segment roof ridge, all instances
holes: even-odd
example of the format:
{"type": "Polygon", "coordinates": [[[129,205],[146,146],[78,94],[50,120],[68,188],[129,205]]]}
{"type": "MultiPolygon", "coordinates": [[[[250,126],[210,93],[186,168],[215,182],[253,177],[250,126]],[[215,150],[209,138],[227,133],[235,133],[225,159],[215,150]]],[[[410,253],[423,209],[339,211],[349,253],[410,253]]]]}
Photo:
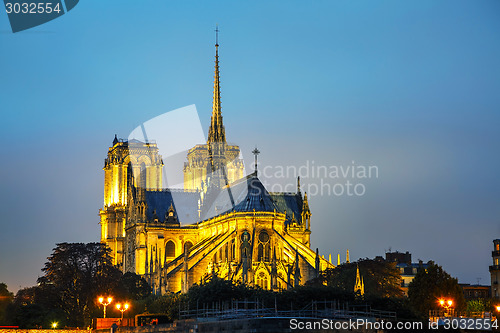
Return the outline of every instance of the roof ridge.
{"type": "Polygon", "coordinates": [[[201,191],[194,189],[187,189],[169,188],[163,188],[159,189],[145,189],[145,192],[155,193],[156,192],[161,192],[182,193],[198,193],[201,191]]]}
{"type": "MultiPolygon", "coordinates": [[[[250,179],[250,178],[254,178],[254,177],[258,179],[258,177],[256,177],[254,173],[252,173],[236,180],[229,184],[224,186],[223,189],[227,189],[228,187],[232,187],[233,185],[237,185],[244,181],[246,181],[250,179]]],[[[260,179],[259,180],[260,182],[260,179]]]]}
{"type": "Polygon", "coordinates": [[[294,192],[267,192],[271,195],[288,195],[295,196],[299,195],[298,193],[294,192]]]}

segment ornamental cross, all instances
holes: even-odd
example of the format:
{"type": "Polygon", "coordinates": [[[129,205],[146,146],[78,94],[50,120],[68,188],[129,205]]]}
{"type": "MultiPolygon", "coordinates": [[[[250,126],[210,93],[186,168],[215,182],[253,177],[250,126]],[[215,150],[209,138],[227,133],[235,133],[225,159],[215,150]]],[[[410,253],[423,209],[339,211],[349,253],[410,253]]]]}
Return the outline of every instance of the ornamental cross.
{"type": "Polygon", "coordinates": [[[259,153],[260,155],[260,151],[259,151],[256,146],[255,149],[251,152],[254,154],[255,158],[255,174],[257,175],[258,155],[259,153]]]}

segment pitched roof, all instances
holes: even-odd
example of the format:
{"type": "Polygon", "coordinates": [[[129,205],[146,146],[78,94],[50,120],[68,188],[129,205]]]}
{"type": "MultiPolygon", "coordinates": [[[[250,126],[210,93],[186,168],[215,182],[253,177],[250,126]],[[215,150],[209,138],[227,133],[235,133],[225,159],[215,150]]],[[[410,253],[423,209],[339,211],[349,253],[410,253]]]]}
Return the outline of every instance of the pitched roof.
{"type": "Polygon", "coordinates": [[[302,216],[301,218],[303,200],[300,193],[278,192],[271,192],[270,195],[274,202],[277,208],[277,211],[281,213],[286,213],[286,222],[289,223],[291,222],[293,217],[294,217],[298,224],[302,224],[302,216]]]}
{"type": "Polygon", "coordinates": [[[190,224],[198,221],[198,200],[200,196],[198,192],[172,189],[166,189],[164,190],[145,190],[145,200],[147,205],[146,216],[148,220],[152,220],[155,211],[160,222],[165,222],[165,216],[171,204],[174,208],[176,216],[181,224],[190,224]]]}
{"type": "Polygon", "coordinates": [[[238,212],[274,212],[277,208],[269,194],[260,180],[253,174],[232,183],[229,187],[226,186],[217,193],[207,194],[204,205],[207,205],[204,210],[203,218],[206,219],[219,215],[233,211],[238,212]]]}
{"type": "MultiPolygon", "coordinates": [[[[228,188],[227,186],[216,193],[207,193],[204,200],[204,206],[202,210],[202,220],[207,219],[230,212],[275,212],[286,213],[286,224],[290,224],[294,217],[298,224],[302,224],[302,216],[301,218],[303,200],[300,193],[275,192],[269,193],[259,179],[254,173],[233,183],[228,188]]],[[[172,189],[165,189],[163,190],[145,190],[145,198],[147,206],[146,216],[148,220],[152,220],[155,212],[159,222],[165,222],[165,215],[172,203],[176,216],[181,224],[191,224],[199,221],[198,214],[198,200],[201,198],[199,192],[187,191],[172,189]]]]}

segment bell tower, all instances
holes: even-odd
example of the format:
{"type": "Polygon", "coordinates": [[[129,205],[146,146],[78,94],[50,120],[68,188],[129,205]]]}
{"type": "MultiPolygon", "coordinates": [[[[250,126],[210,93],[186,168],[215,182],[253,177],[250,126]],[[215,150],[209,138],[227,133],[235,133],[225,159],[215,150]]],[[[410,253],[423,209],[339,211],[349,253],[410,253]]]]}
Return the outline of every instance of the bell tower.
{"type": "Polygon", "coordinates": [[[157,190],[161,189],[162,185],[162,178],[163,162],[156,143],[145,143],[134,139],[130,140],[119,140],[115,134],[112,146],[109,149],[104,165],[104,199],[103,208],[99,210],[101,230],[101,242],[107,244],[111,249],[114,265],[123,266],[123,244],[125,236],[125,228],[128,198],[128,187],[133,185],[138,188],[157,190]]]}

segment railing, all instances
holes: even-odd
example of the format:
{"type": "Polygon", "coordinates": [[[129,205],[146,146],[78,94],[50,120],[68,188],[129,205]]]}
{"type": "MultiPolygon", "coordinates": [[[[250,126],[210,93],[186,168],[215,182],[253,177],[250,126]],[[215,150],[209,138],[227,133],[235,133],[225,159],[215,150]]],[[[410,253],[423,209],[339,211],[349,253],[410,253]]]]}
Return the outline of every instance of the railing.
{"type": "Polygon", "coordinates": [[[396,312],[377,310],[373,309],[368,305],[353,306],[346,303],[341,303],[334,301],[313,301],[307,306],[299,310],[279,310],[276,308],[263,307],[263,303],[255,302],[232,301],[230,307],[228,303],[219,304],[221,303],[214,304],[210,307],[204,305],[200,308],[188,310],[180,310],[179,314],[181,319],[195,318],[202,321],[223,320],[250,318],[324,318],[330,319],[345,320],[364,317],[365,318],[373,318],[394,321],[397,319],[396,312]]]}

